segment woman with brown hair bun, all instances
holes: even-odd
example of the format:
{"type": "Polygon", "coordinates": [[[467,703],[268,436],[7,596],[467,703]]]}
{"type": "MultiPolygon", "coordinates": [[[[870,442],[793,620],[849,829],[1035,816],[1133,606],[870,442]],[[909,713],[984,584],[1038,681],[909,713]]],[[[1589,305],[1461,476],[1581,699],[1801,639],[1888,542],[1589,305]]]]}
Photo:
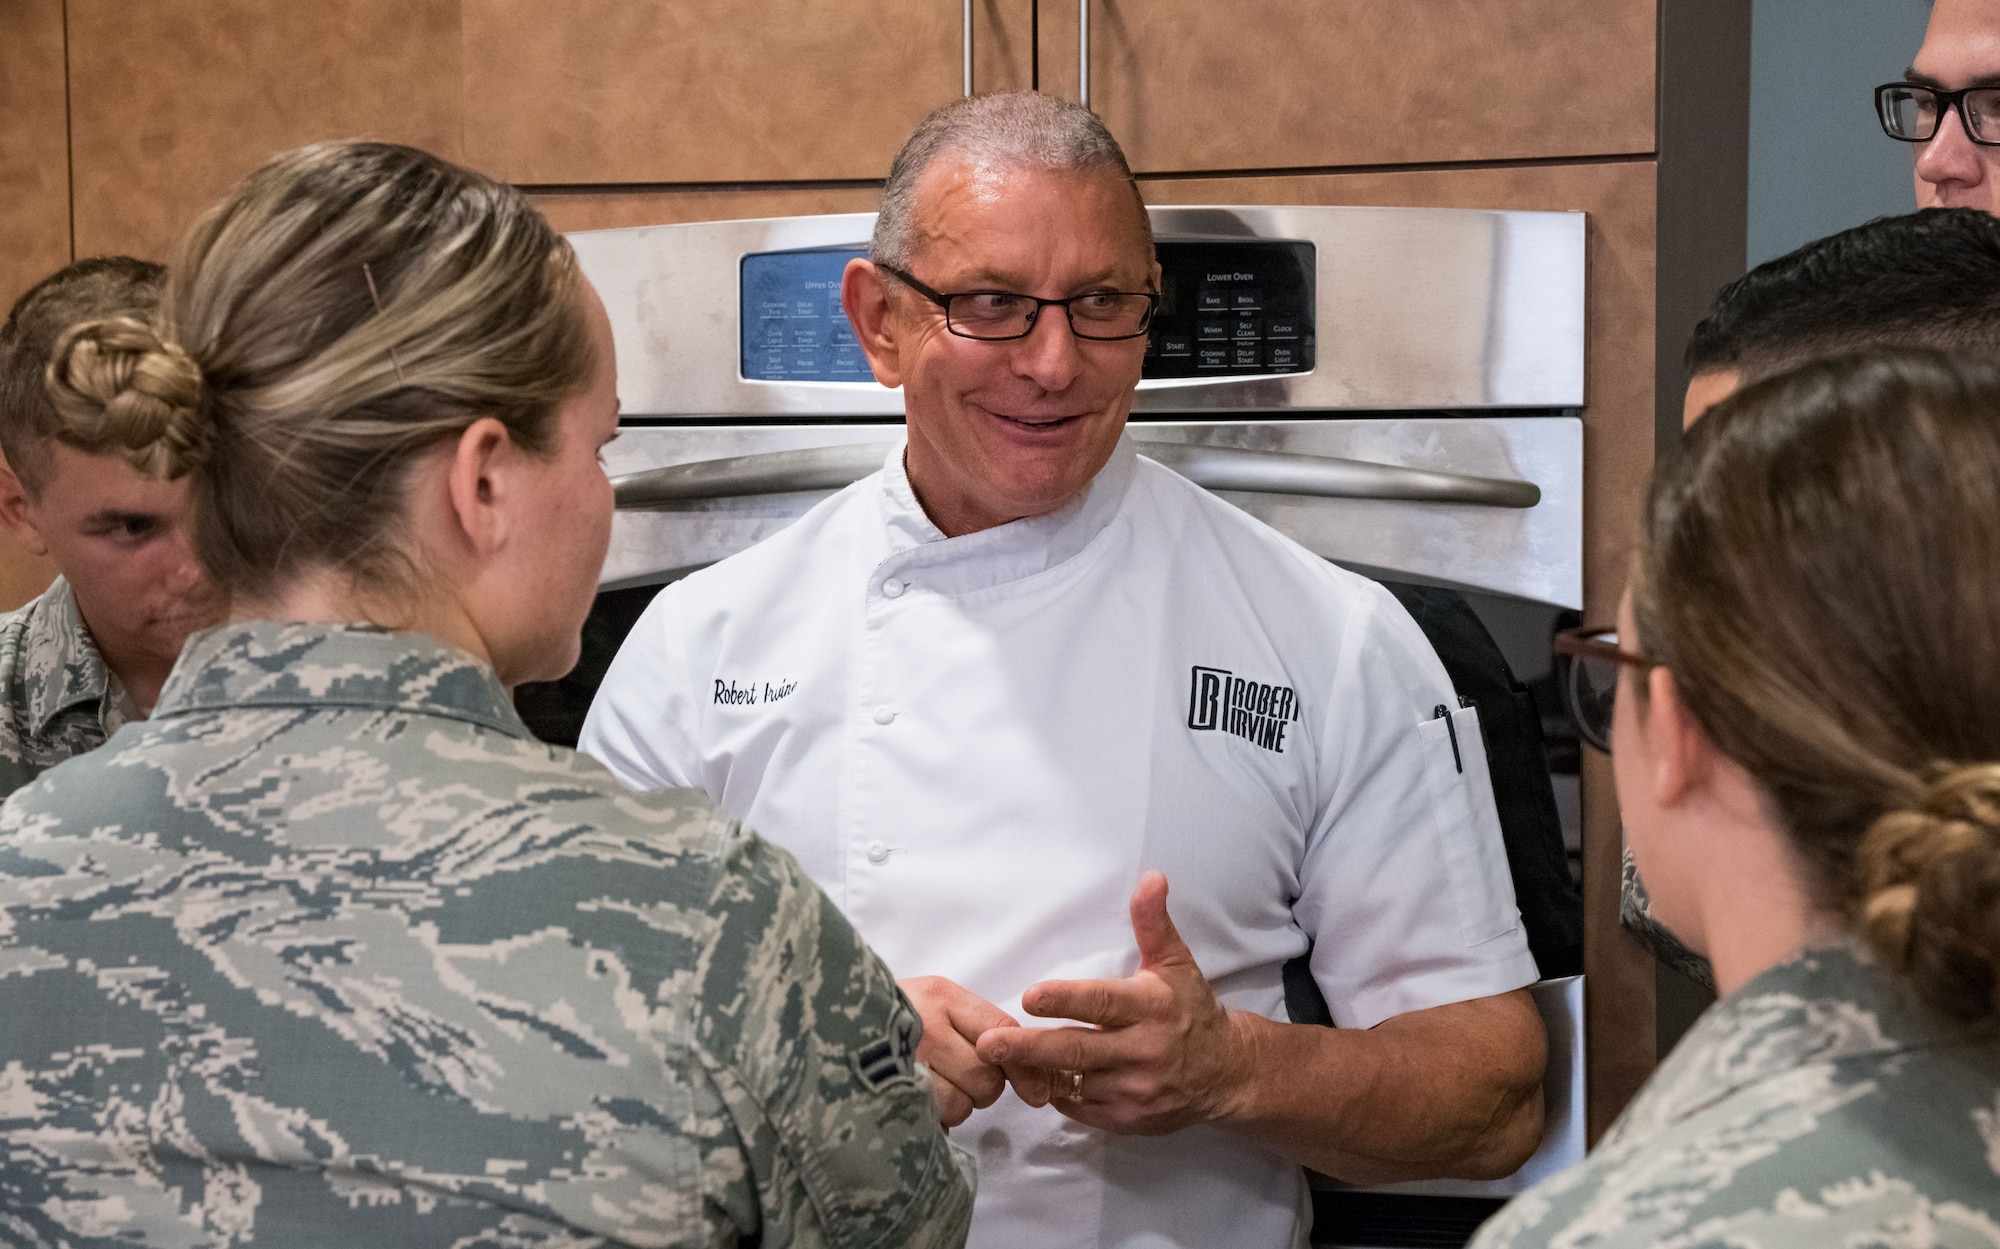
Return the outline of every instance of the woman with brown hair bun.
{"type": "Polygon", "coordinates": [[[1484,1226],[1474,1245],[2000,1246],[2000,364],[1911,352],[1818,362],[1746,388],[1710,411],[1655,479],[1619,631],[1568,639],[1578,657],[1577,713],[1610,721],[1621,812],[1658,918],[1713,963],[1722,999],[1695,1025],[1585,1162],[1529,1191],[1484,1226]]]}
{"type": "Polygon", "coordinates": [[[530,1246],[580,1245],[949,1246],[963,1244],[972,1200],[913,1057],[920,1024],[888,972],[789,856],[718,816],[698,793],[629,794],[591,759],[534,741],[510,705],[508,687],[568,670],[607,546],[613,499],[598,452],[617,430],[616,379],[608,318],[566,244],[516,191],[407,147],[330,143],[277,156],[201,219],[182,246],[156,317],[91,322],[61,339],[47,376],[69,443],[190,484],[196,555],[233,604],[236,621],[190,640],[150,719],[15,793],[0,817],[0,1240],[26,1245],[530,1246]]]}

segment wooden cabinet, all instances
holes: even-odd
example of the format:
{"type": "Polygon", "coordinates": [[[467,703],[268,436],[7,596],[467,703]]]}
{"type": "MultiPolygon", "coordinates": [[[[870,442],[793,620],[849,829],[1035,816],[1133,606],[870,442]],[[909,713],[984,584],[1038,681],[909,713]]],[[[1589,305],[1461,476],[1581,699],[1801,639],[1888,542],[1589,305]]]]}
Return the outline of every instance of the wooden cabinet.
{"type": "MultiPolygon", "coordinates": [[[[70,194],[62,0],[8,0],[0,5],[0,319],[26,289],[70,260],[70,194]]],[[[54,569],[0,532],[0,611],[11,610],[41,591],[54,576],[54,569]]]]}
{"type": "Polygon", "coordinates": [[[466,155],[471,163],[502,178],[530,184],[681,183],[879,179],[908,133],[928,111],[963,94],[962,5],[948,0],[888,0],[814,5],[788,0],[734,0],[726,6],[692,0],[581,0],[555,7],[533,0],[464,0],[466,155]]]}
{"type": "Polygon", "coordinates": [[[62,0],[9,0],[0,6],[0,318],[19,295],[41,277],[70,260],[70,198],[62,0]]]}
{"type": "MultiPolygon", "coordinates": [[[[1326,168],[1635,154],[1653,151],[1657,0],[1440,0],[1395,4],[1372,0],[1089,0],[1090,102],[1119,137],[1136,172],[1326,168]]],[[[1039,15],[1041,88],[1075,96],[1078,78],[1078,7],[1074,0],[1043,0],[1039,15]]]]}
{"type": "Polygon", "coordinates": [[[76,255],[123,251],[163,261],[195,214],[274,152],[309,142],[342,137],[408,142],[456,159],[460,153],[460,47],[457,0],[340,0],[328,3],[268,3],[261,0],[67,0],[76,255]]]}

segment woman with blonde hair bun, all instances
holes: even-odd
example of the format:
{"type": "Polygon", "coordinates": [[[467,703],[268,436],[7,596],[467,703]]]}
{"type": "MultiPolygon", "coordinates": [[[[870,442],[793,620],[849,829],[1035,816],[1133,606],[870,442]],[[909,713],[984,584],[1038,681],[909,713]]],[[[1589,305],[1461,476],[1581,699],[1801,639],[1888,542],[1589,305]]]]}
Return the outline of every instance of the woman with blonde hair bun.
{"type": "Polygon", "coordinates": [[[1911,351],[1816,362],[1748,387],[1709,411],[1655,478],[1620,629],[1566,634],[1576,714],[1610,730],[1621,813],[1658,919],[1713,964],[1721,999],[1690,1031],[1584,1163],[1531,1189],[1483,1226],[1474,1246],[2000,1246],[2000,364],[1911,351]]]}
{"type": "Polygon", "coordinates": [[[534,741],[510,705],[509,687],[569,669],[608,542],[612,501],[599,453],[617,429],[616,377],[607,315],[565,241],[514,190],[407,147],[329,143],[277,156],[199,220],[182,246],[157,316],[77,326],[58,343],[47,377],[69,443],[163,478],[189,478],[196,555],[233,603],[235,621],[190,640],[151,717],[14,794],[0,815],[0,1237],[20,1245],[538,1246],[625,1245],[961,1245],[972,1199],[913,1056],[921,1025],[887,970],[791,859],[682,790],[632,796],[591,759],[534,741]]]}

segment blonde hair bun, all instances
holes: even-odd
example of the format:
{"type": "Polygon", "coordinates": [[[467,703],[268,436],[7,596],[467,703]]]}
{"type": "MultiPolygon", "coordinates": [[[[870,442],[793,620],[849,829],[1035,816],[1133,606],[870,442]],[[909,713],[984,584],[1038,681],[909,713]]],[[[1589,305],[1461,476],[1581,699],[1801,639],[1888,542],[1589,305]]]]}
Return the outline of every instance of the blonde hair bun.
{"type": "Polygon", "coordinates": [[[1860,926],[1872,945],[1898,971],[1908,975],[1925,998],[1954,1014],[1973,1016],[2000,1008],[2000,763],[1939,767],[1915,807],[1887,812],[1872,824],[1857,851],[1862,887],[1860,926]]]}
{"type": "Polygon", "coordinates": [[[207,461],[213,431],[205,406],[204,380],[200,367],[177,343],[161,337],[149,324],[133,317],[121,317],[75,325],[58,340],[47,374],[48,391],[62,422],[60,440],[90,454],[118,454],[143,476],[174,480],[200,467],[207,461]]]}

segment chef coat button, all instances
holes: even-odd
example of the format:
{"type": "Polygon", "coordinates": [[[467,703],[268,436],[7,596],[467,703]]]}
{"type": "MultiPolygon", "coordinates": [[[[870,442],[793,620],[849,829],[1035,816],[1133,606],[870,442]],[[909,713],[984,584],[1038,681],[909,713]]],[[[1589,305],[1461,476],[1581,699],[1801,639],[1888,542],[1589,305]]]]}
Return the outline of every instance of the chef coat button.
{"type": "Polygon", "coordinates": [[[873,719],[879,725],[889,725],[895,718],[896,712],[891,708],[885,705],[874,708],[873,719]]]}
{"type": "Polygon", "coordinates": [[[890,853],[889,848],[882,842],[878,840],[869,843],[866,849],[867,856],[871,863],[880,864],[886,862],[890,853]]]}
{"type": "Polygon", "coordinates": [[[884,595],[890,598],[899,598],[906,588],[906,583],[900,579],[893,577],[884,580],[881,587],[884,595]]]}

